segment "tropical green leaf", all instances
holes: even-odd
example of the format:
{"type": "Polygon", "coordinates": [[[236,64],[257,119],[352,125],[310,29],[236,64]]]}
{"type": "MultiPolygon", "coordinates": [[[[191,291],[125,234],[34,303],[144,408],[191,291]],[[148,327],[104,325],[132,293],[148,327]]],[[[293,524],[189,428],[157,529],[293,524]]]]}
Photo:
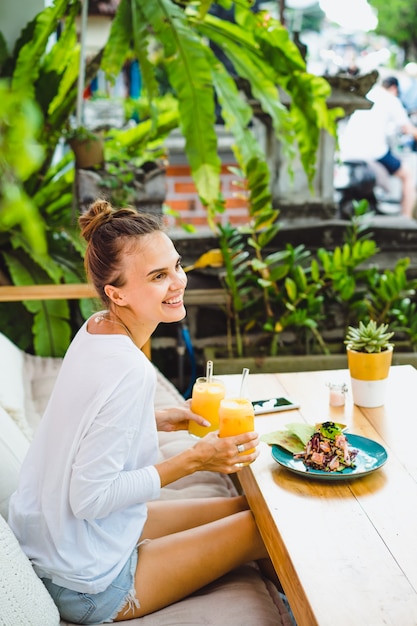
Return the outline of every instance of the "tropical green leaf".
{"type": "Polygon", "coordinates": [[[69,344],[71,337],[71,328],[68,320],[69,316],[69,306],[66,300],[50,300],[46,301],[32,301],[24,302],[28,307],[38,303],[40,309],[35,312],[33,329],[34,337],[34,346],[36,353],[41,356],[51,356],[60,357],[64,356],[69,344]]]}
{"type": "Polygon", "coordinates": [[[44,227],[36,208],[34,204],[22,189],[17,186],[3,183],[0,216],[0,231],[12,231],[19,224],[23,236],[30,244],[33,251],[33,255],[39,255],[39,257],[45,259],[47,250],[44,227]]]}
{"type": "MultiPolygon", "coordinates": [[[[23,301],[26,308],[34,317],[34,343],[37,354],[47,356],[62,356],[67,348],[70,336],[69,315],[69,309],[68,302],[64,300],[38,300],[23,301]]],[[[48,278],[38,266],[34,266],[29,257],[20,253],[14,255],[4,254],[14,284],[19,285],[44,284],[48,282],[48,278]]]]}
{"type": "Polygon", "coordinates": [[[165,65],[171,84],[179,101],[180,125],[186,142],[185,149],[197,188],[204,204],[210,205],[217,200],[219,193],[219,176],[221,163],[217,151],[217,137],[214,126],[215,118],[215,107],[210,65],[207,58],[205,45],[190,26],[183,11],[169,0],[155,0],[150,3],[144,3],[142,9],[147,21],[163,46],[165,57],[165,65]]]}
{"type": "Polygon", "coordinates": [[[288,277],[285,280],[285,286],[288,296],[292,302],[295,302],[298,296],[298,290],[295,281],[288,277]]]}
{"type": "MultiPolygon", "coordinates": [[[[20,50],[13,76],[12,85],[13,89],[24,94],[26,98],[34,97],[34,85],[39,75],[40,67],[40,61],[45,52],[50,38],[56,31],[58,20],[64,17],[75,0],[55,0],[54,4],[47,7],[36,16],[33,21],[33,36],[20,50]]],[[[80,6],[79,2],[76,3],[80,6]]]]}
{"type": "MultiPolygon", "coordinates": [[[[142,79],[146,88],[147,95],[151,103],[158,96],[159,88],[155,75],[154,66],[148,55],[149,43],[149,30],[145,15],[142,10],[144,4],[142,0],[134,0],[131,7],[133,35],[133,48],[140,65],[142,79]]],[[[151,105],[152,116],[153,123],[157,123],[156,109],[151,105]]]]}
{"type": "MultiPolygon", "coordinates": [[[[265,156],[254,136],[248,127],[252,112],[250,107],[241,97],[234,82],[221,64],[217,62],[211,64],[213,81],[222,109],[222,113],[227,127],[232,133],[236,142],[233,148],[237,160],[240,165],[248,183],[249,197],[249,211],[252,216],[258,213],[263,215],[257,220],[266,223],[265,209],[272,205],[272,196],[270,188],[270,176],[268,167],[266,163],[265,156]]],[[[277,212],[273,215],[276,219],[277,212]]]]}
{"type": "Polygon", "coordinates": [[[12,249],[9,253],[2,252],[11,273],[15,284],[19,285],[42,284],[42,282],[59,282],[62,277],[62,268],[48,255],[40,253],[33,249],[24,236],[17,231],[11,238],[12,249]],[[12,264],[14,259],[15,267],[12,264]],[[22,275],[18,272],[24,272],[22,275]],[[21,267],[19,271],[19,263],[21,267]]]}
{"type": "Polygon", "coordinates": [[[156,110],[153,105],[153,100],[157,97],[159,89],[155,74],[155,69],[150,56],[150,40],[149,25],[144,10],[144,3],[140,0],[122,0],[119,6],[113,21],[108,41],[105,47],[101,65],[105,72],[108,80],[113,82],[125,63],[127,57],[133,52],[140,65],[141,77],[150,105],[151,119],[153,124],[157,124],[157,117],[156,110]]]}
{"type": "Polygon", "coordinates": [[[49,100],[47,111],[47,115],[54,115],[65,104],[68,98],[68,94],[77,82],[79,71],[79,59],[80,49],[77,43],[77,38],[75,25],[75,21],[68,16],[65,21],[65,25],[60,37],[45,61],[45,69],[54,70],[59,74],[59,78],[57,87],[49,100]]]}
{"type": "Polygon", "coordinates": [[[113,19],[109,36],[103,55],[101,65],[106,74],[107,79],[113,81],[120,71],[130,50],[131,43],[133,38],[132,0],[121,0],[116,13],[113,19]]]}
{"type": "Polygon", "coordinates": [[[249,82],[252,94],[260,103],[263,110],[271,116],[275,128],[283,135],[291,136],[292,132],[291,118],[287,109],[281,102],[275,79],[275,75],[267,60],[265,60],[259,52],[259,47],[253,38],[252,31],[243,31],[238,25],[220,20],[213,16],[207,16],[205,23],[199,27],[203,33],[222,48],[232,63],[238,75],[249,82]]]}

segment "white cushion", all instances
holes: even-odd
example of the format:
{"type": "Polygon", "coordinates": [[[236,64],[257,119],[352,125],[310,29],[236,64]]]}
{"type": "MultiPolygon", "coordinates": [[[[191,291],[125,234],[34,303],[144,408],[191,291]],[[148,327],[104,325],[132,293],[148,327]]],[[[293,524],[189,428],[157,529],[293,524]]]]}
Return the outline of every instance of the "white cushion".
{"type": "Polygon", "coordinates": [[[36,430],[52,392],[55,381],[62,363],[61,358],[35,356],[30,354],[24,353],[24,375],[25,397],[25,405],[26,419],[28,426],[32,431],[36,430]]]}
{"type": "Polygon", "coordinates": [[[0,333],[0,405],[12,418],[16,423],[22,432],[30,439],[33,434],[26,421],[25,412],[24,366],[24,353],[18,348],[4,335],[0,333]]]}
{"type": "Polygon", "coordinates": [[[29,442],[19,429],[8,413],[0,407],[0,514],[7,520],[8,506],[10,495],[14,492],[17,487],[19,473],[21,464],[29,446],[29,442]]]}
{"type": "Polygon", "coordinates": [[[0,515],[0,626],[58,626],[60,622],[59,613],[52,599],[41,581],[35,573],[29,560],[21,549],[13,533],[4,519],[0,515]]]}
{"type": "MultiPolygon", "coordinates": [[[[182,626],[186,624],[192,626],[295,626],[287,609],[276,588],[268,581],[262,578],[256,568],[251,565],[244,565],[228,574],[185,599],[146,616],[128,621],[121,621],[116,624],[120,626],[182,626]]],[[[60,626],[73,626],[70,622],[62,621],[60,626]]]]}
{"type": "Polygon", "coordinates": [[[156,409],[160,409],[160,408],[177,406],[179,404],[183,404],[185,401],[183,397],[172,383],[155,367],[157,378],[157,382],[154,405],[156,409]]]}

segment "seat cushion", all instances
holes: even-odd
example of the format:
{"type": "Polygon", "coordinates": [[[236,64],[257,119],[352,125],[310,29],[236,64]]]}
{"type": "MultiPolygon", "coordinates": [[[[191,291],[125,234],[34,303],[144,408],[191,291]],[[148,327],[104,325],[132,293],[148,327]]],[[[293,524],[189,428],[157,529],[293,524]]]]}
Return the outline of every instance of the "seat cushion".
{"type": "Polygon", "coordinates": [[[42,357],[24,353],[24,374],[25,402],[26,420],[28,427],[33,433],[36,429],[39,423],[53,389],[55,381],[62,363],[62,358],[46,357],[42,357]]]}
{"type": "MultiPolygon", "coordinates": [[[[187,625],[194,626],[293,626],[293,623],[282,599],[274,586],[261,577],[256,567],[248,564],[233,571],[185,599],[144,617],[117,623],[124,626],[182,626],[187,625]]],[[[69,622],[61,621],[61,626],[74,626],[69,622]]]]}
{"type": "Polygon", "coordinates": [[[58,610],[40,579],[35,573],[29,560],[21,549],[16,538],[4,519],[0,515],[0,625],[5,626],[58,626],[60,621],[58,610]]]}
{"type": "Polygon", "coordinates": [[[29,442],[18,427],[15,422],[5,410],[0,407],[0,513],[7,521],[8,509],[8,504],[10,496],[17,487],[19,473],[22,462],[29,446],[29,442]]]}
{"type": "Polygon", "coordinates": [[[24,352],[22,351],[4,335],[0,333],[0,405],[10,416],[15,422],[24,435],[30,439],[31,435],[31,431],[26,421],[25,410],[24,366],[24,352]]]}

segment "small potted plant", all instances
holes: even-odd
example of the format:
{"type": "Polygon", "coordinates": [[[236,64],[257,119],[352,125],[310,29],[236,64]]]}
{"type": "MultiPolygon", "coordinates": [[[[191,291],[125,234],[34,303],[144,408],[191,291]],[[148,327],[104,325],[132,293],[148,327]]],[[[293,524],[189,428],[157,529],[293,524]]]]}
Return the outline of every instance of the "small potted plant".
{"type": "Polygon", "coordinates": [[[66,141],[70,146],[74,153],[76,166],[79,169],[88,169],[94,167],[99,167],[103,165],[104,161],[104,143],[101,135],[90,130],[83,126],[68,129],[65,135],[66,141]]]}
{"type": "Polygon", "coordinates": [[[394,333],[389,331],[388,324],[377,324],[376,320],[371,320],[366,324],[360,321],[357,327],[349,327],[347,332],[345,341],[347,352],[348,365],[350,373],[353,399],[354,403],[363,407],[375,407],[384,405],[385,391],[393,354],[393,345],[390,341],[394,333]]]}

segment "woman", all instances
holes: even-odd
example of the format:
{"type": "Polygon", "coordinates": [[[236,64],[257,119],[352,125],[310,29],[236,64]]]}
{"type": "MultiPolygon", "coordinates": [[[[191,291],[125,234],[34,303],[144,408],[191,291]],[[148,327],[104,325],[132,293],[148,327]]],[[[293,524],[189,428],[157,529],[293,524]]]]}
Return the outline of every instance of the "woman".
{"type": "Polygon", "coordinates": [[[107,310],[88,318],[69,347],[48,405],[24,463],[18,489],[11,499],[9,521],[23,548],[54,599],[64,620],[85,624],[117,621],[146,615],[184,597],[245,562],[266,557],[265,549],[244,497],[159,502],[160,488],[186,475],[203,469],[227,474],[239,471],[241,462],[253,462],[257,452],[238,457],[238,449],[251,450],[259,443],[256,432],[225,438],[211,432],[186,451],[158,464],[157,459],[157,429],[167,431],[187,428],[189,418],[203,424],[204,420],[190,411],[189,404],[155,413],[153,403],[156,382],[154,368],[140,350],[160,322],[177,322],[185,316],[183,298],[187,280],[174,245],[153,217],[128,209],[114,210],[106,201],[96,201],[79,220],[83,235],[88,243],[85,260],[87,273],[107,310]]]}

